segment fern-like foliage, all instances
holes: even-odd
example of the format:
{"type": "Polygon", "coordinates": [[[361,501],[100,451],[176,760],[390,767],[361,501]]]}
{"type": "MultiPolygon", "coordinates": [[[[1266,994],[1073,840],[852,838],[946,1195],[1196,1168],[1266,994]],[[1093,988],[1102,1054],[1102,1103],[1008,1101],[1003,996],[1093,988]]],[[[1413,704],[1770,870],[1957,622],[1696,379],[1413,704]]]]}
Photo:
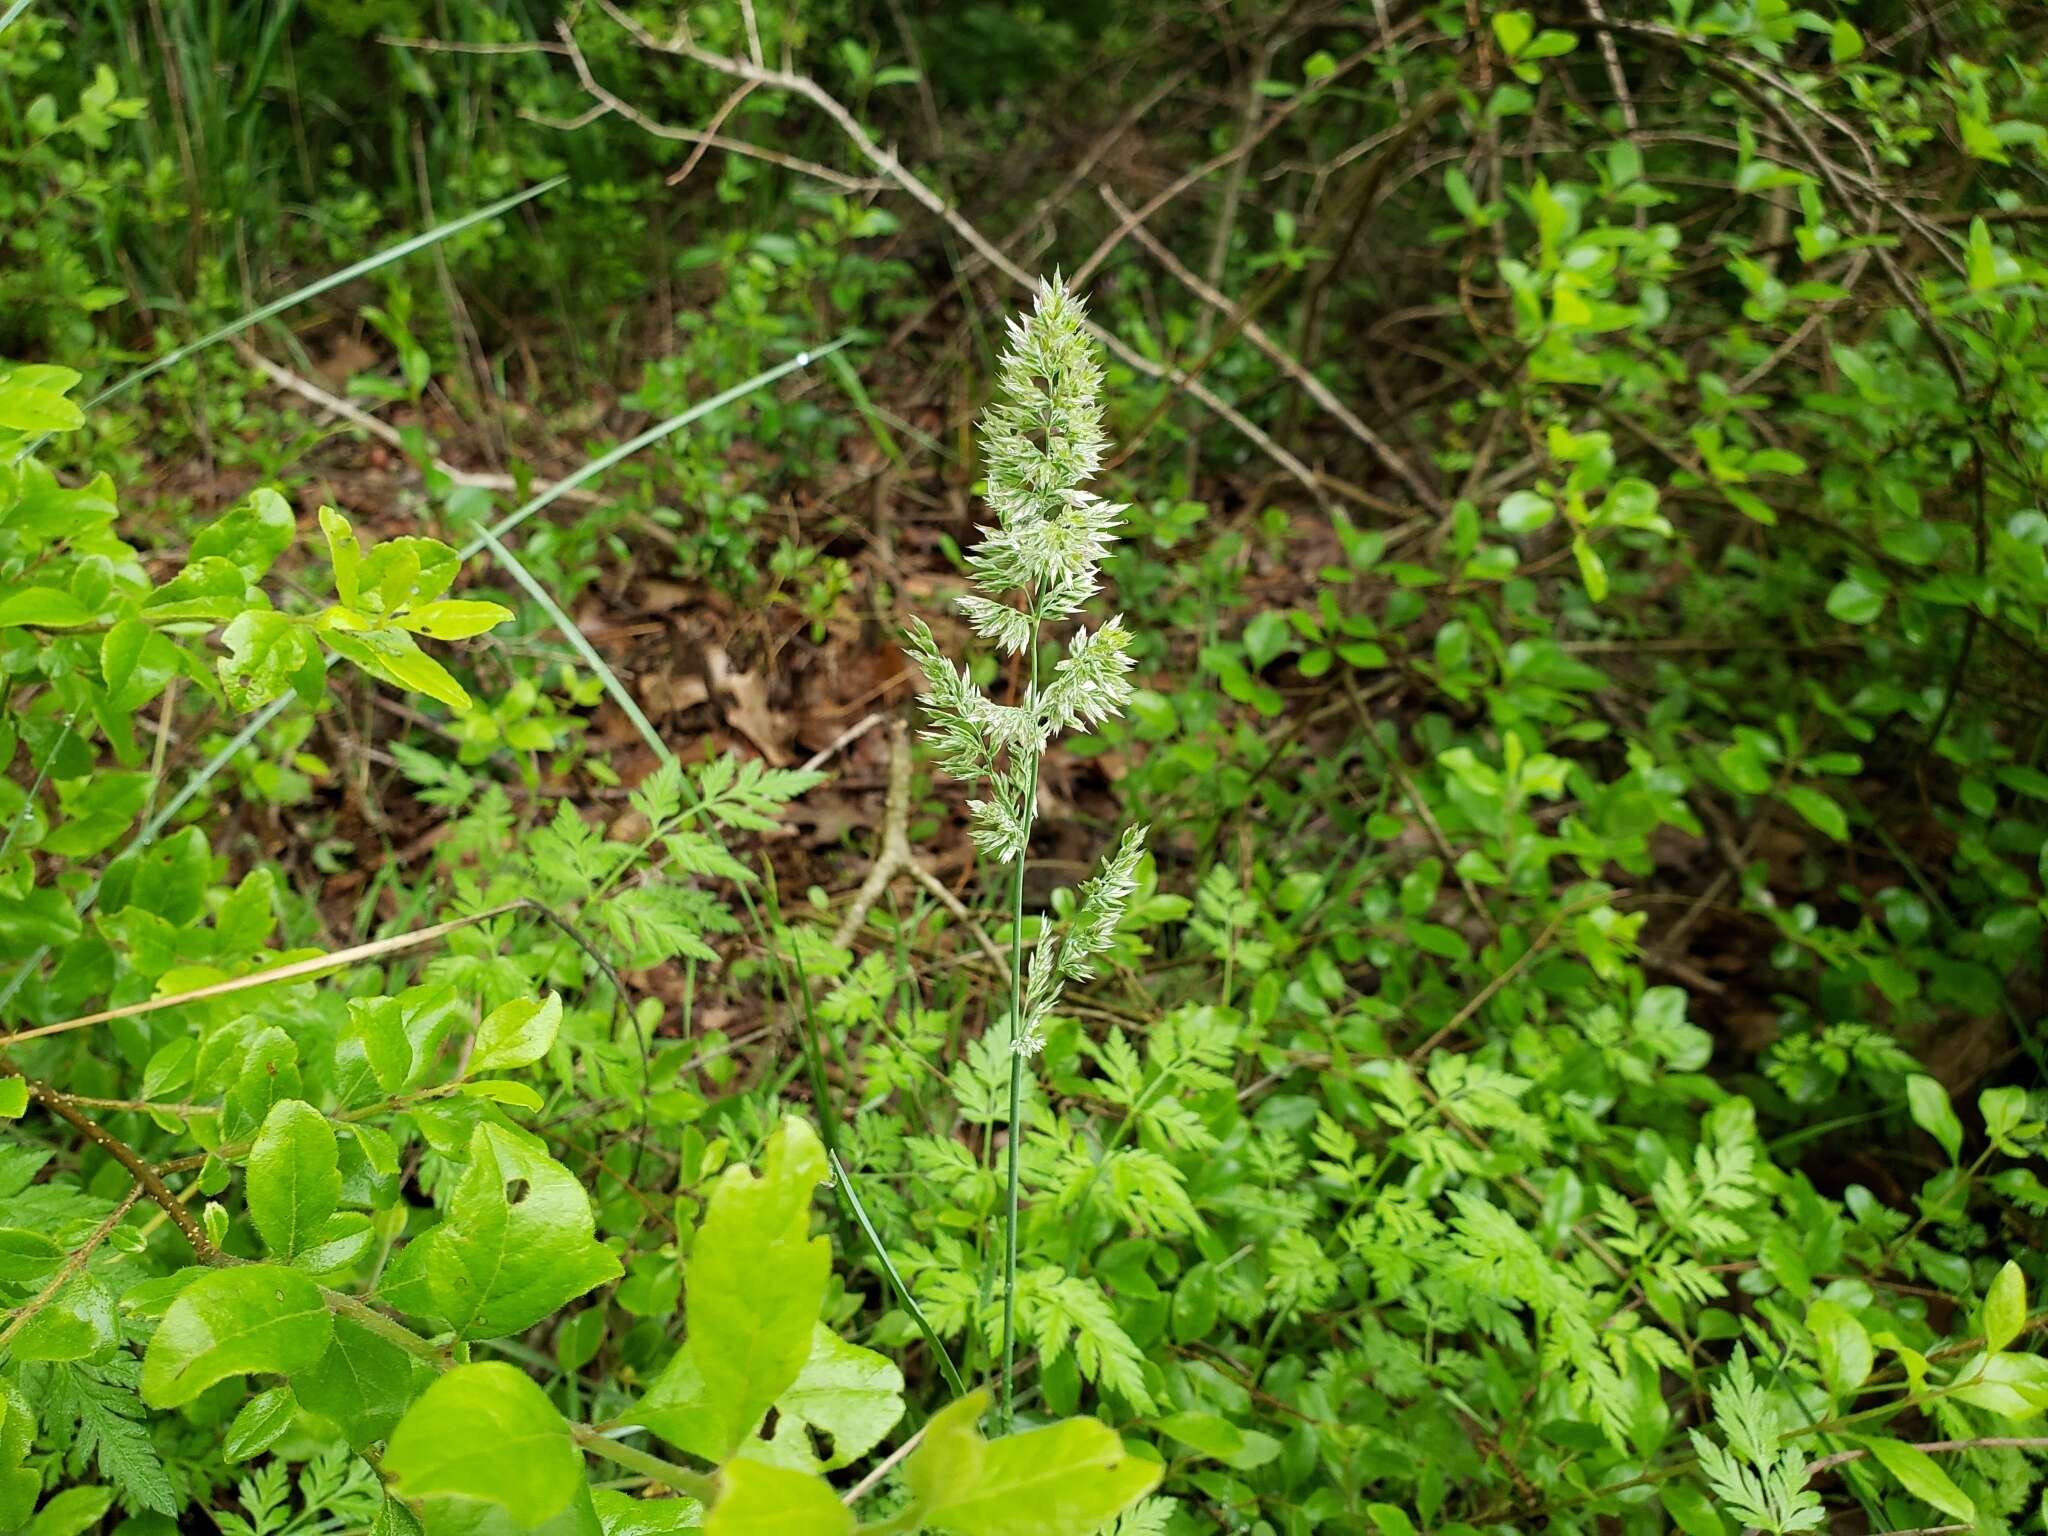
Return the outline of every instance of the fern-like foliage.
{"type": "Polygon", "coordinates": [[[1823,1524],[1824,1510],[1820,1496],[1806,1487],[1809,1463],[1795,1447],[1780,1445],[1781,1419],[1768,1393],[1757,1380],[1746,1352],[1739,1348],[1711,1392],[1714,1419],[1725,1440],[1725,1447],[1697,1429],[1690,1435],[1708,1485],[1732,1517],[1746,1525],[1779,1536],[1811,1530],[1823,1524]]]}

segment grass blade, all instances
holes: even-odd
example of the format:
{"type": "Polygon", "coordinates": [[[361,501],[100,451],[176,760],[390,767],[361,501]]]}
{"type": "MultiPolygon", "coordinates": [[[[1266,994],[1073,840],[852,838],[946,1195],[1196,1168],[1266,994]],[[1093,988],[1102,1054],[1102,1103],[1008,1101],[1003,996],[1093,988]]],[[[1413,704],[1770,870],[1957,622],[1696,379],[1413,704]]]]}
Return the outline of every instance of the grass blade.
{"type": "Polygon", "coordinates": [[[427,248],[456,233],[497,216],[558,187],[569,178],[558,175],[487,206],[417,234],[246,313],[236,319],[118,379],[84,402],[87,409],[100,405],[201,350],[343,284],[427,248]]]}
{"type": "Polygon", "coordinates": [[[856,338],[851,331],[816,351],[805,351],[659,423],[587,463],[581,470],[547,489],[482,533],[460,552],[465,559],[484,548],[488,535],[504,536],[564,494],[653,443],[715,411],[841,350],[856,338]]]}
{"type": "Polygon", "coordinates": [[[175,994],[155,996],[136,1003],[0,1036],[0,1047],[80,1029],[288,981],[305,979],[421,946],[476,923],[519,909],[524,903],[515,901],[425,928],[306,958],[175,994]]]}
{"type": "Polygon", "coordinates": [[[671,753],[628,690],[567,613],[490,529],[483,529],[479,536],[498,563],[548,616],[552,624],[570,644],[659,759],[665,760],[671,753]]]}
{"type": "MultiPolygon", "coordinates": [[[[856,1186],[838,1151],[837,1116],[823,1070],[820,1040],[807,973],[796,945],[792,942],[791,959],[798,977],[802,1016],[802,1041],[822,1140],[825,1144],[835,1188],[903,1305],[914,1319],[955,1398],[965,1396],[966,1388],[949,1353],[903,1279],[859,1197],[856,1186]]],[[[773,871],[763,859],[764,894],[770,910],[767,924],[743,886],[740,895],[756,927],[786,998],[790,991],[774,929],[784,928],[773,871]]]]}
{"type": "MultiPolygon", "coordinates": [[[[815,352],[805,352],[666,420],[593,459],[533,497],[463,547],[460,557],[467,559],[568,492],[591,481],[632,454],[722,406],[771,383],[850,343],[850,334],[815,352]]],[[[181,787],[177,795],[154,813],[127,847],[127,852],[145,847],[250,744],[288,708],[294,696],[287,693],[261,709],[181,787]]],[[[0,1008],[5,1008],[51,951],[46,944],[28,956],[0,991],[0,1008]]],[[[85,889],[75,910],[82,918],[96,901],[101,882],[97,877],[85,889]]],[[[587,657],[619,698],[624,691],[584,640],[587,657]]],[[[551,599],[540,593],[540,599],[574,640],[583,639],[551,599]]],[[[628,712],[650,737],[653,730],[634,707],[628,712]]],[[[556,184],[552,181],[519,196],[514,203],[556,184]]],[[[654,742],[658,755],[671,755],[657,737],[654,742]]],[[[489,214],[490,210],[469,217],[470,222],[489,214]]],[[[315,290],[307,288],[297,296],[305,297],[315,290]]],[[[440,226],[444,234],[457,226],[440,226]]],[[[513,562],[507,567],[524,574],[513,562]]]]}
{"type": "MultiPolygon", "coordinates": [[[[627,689],[568,614],[502,541],[503,536],[581,481],[572,476],[490,527],[480,528],[475,538],[460,552],[464,559],[485,548],[543,611],[592,672],[658,758],[665,760],[672,754],[627,689]]],[[[582,475],[585,479],[716,410],[741,399],[818,360],[834,356],[853,339],[849,333],[816,352],[805,351],[659,423],[586,465],[582,475]]]]}
{"type": "Polygon", "coordinates": [[[943,1376],[956,1398],[966,1396],[966,1388],[948,1352],[892,1262],[885,1246],[860,1201],[851,1176],[835,1153],[828,1153],[835,1184],[904,1306],[909,1312],[935,1357],[943,1376]]]}

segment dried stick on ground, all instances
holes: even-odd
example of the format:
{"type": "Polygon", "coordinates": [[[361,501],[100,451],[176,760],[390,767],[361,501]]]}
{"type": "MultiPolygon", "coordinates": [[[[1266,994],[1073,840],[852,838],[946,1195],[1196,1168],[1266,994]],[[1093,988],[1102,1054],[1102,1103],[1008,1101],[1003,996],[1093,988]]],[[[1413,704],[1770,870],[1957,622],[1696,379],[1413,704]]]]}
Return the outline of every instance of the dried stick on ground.
{"type": "Polygon", "coordinates": [[[891,882],[900,874],[908,874],[968,930],[984,954],[1001,970],[1009,962],[954,892],[919,860],[907,840],[912,764],[908,727],[899,719],[891,727],[890,764],[880,845],[870,868],[833,938],[837,947],[848,947],[891,882]]]}
{"type": "MultiPolygon", "coordinates": [[[[565,20],[556,27],[583,89],[605,110],[618,114],[653,136],[756,158],[854,193],[874,190],[876,184],[844,175],[836,170],[771,148],[717,134],[713,131],[679,128],[654,120],[601,85],[593,75],[565,20]]],[[[739,99],[736,94],[719,113],[719,121],[739,99]]],[[[764,79],[754,83],[773,83],[764,79]]]]}
{"type": "MultiPolygon", "coordinates": [[[[400,431],[346,400],[336,396],[298,374],[275,363],[244,342],[236,342],[236,349],[245,360],[277,385],[402,453],[407,451],[400,431]]],[[[437,458],[432,461],[434,468],[458,485],[498,492],[517,492],[518,484],[510,475],[464,471],[437,458]]],[[[563,493],[561,499],[594,505],[600,498],[592,492],[574,489],[563,493]]]]}
{"type": "MultiPolygon", "coordinates": [[[[1230,148],[1189,169],[1143,203],[1137,211],[1137,218],[1147,220],[1218,170],[1250,154],[1300,110],[1343,81],[1354,70],[1381,57],[1403,33],[1420,26],[1425,18],[1419,13],[1382,34],[1375,42],[1341,59],[1330,73],[1308,83],[1301,91],[1264,116],[1255,131],[1230,148]]],[[[1071,281],[1079,286],[1104,262],[1131,232],[1122,224],[1108,234],[1071,274],[1071,281]]],[[[1364,148],[1377,148],[1377,137],[1364,148]]]]}

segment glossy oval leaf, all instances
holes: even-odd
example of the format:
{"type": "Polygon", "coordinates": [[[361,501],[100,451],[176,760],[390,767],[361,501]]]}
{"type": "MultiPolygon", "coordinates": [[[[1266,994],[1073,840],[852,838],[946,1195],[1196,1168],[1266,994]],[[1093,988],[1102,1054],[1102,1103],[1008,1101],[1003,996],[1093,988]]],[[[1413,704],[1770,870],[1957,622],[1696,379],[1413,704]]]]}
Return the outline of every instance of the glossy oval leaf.
{"type": "Polygon", "coordinates": [[[951,1405],[933,1418],[917,1451],[905,1461],[903,1476],[926,1526],[963,1536],[1091,1536],[1158,1484],[1163,1467],[1130,1455],[1115,1432],[1094,1419],[1076,1418],[993,1441],[983,1439],[975,1425],[991,1399],[981,1390],[951,1405]]]}
{"type": "Polygon", "coordinates": [[[535,1529],[570,1506],[583,1482],[582,1459],[563,1418],[539,1387],[515,1367],[499,1361],[459,1366],[437,1379],[408,1411],[388,1440],[382,1468],[408,1500],[443,1498],[498,1505],[511,1512],[523,1529],[535,1529]]]}
{"type": "Polygon", "coordinates": [[[854,1518],[834,1488],[816,1475],[742,1459],[734,1461],[721,1475],[721,1493],[703,1526],[708,1536],[844,1536],[854,1530],[854,1518]]]}
{"type": "Polygon", "coordinates": [[[337,1207],[341,1190],[336,1139],[330,1123],[307,1102],[286,1098],[272,1105],[251,1149],[246,1178],[248,1210],[255,1227],[273,1255],[290,1260],[306,1250],[337,1207]]]}
{"type": "Polygon", "coordinates": [[[1977,1513],[1973,1501],[1952,1481],[1931,1456],[1916,1447],[1894,1439],[1872,1437],[1865,1442],[1874,1457],[1908,1492],[1943,1513],[1963,1522],[1975,1522],[1977,1513]]]}
{"type": "Polygon", "coordinates": [[[275,1265],[251,1265],[210,1272],[188,1286],[171,1305],[147,1346],[141,1380],[142,1399],[153,1408],[172,1408],[190,1401],[216,1382],[238,1374],[269,1372],[288,1375],[314,1367],[325,1353],[332,1336],[332,1321],[319,1288],[301,1273],[275,1265]]]}
{"type": "Polygon", "coordinates": [[[551,992],[545,999],[516,999],[495,1009],[480,1022],[467,1069],[472,1074],[527,1066],[545,1056],[555,1040],[563,1015],[560,997],[551,992]]]}
{"type": "Polygon", "coordinates": [[[298,1404],[289,1386],[280,1386],[261,1393],[249,1400],[230,1423],[223,1444],[223,1459],[230,1463],[249,1460],[265,1451],[287,1432],[298,1410],[298,1404]]]}
{"type": "Polygon", "coordinates": [[[829,1242],[810,1235],[812,1193],[827,1173],[824,1152],[809,1125],[793,1116],[770,1139],[759,1177],[744,1167],[728,1168],[715,1187],[692,1248],[686,1278],[687,1341],[637,1412],[663,1438],[713,1463],[723,1463],[739,1448],[782,1394],[795,1383],[812,1351],[813,1331],[823,1304],[830,1268],[829,1242]]]}

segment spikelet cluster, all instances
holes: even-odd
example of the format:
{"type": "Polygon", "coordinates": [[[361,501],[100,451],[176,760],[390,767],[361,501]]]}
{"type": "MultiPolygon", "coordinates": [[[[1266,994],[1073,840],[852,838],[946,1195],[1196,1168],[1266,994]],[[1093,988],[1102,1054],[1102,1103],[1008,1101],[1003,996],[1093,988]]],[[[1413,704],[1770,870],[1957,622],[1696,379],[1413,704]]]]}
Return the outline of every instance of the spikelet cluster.
{"type": "MultiPolygon", "coordinates": [[[[1074,620],[1100,588],[1100,568],[1126,509],[1088,491],[1107,447],[1101,401],[1102,371],[1080,301],[1054,281],[1040,284],[1031,313],[1011,319],[994,401],[977,425],[987,470],[986,502],[994,523],[983,527],[967,564],[976,590],[958,600],[958,608],[977,634],[1010,656],[1034,650],[1045,626],[1074,620]]],[[[1047,680],[1034,680],[1018,704],[996,704],[941,652],[927,624],[913,619],[905,637],[906,650],[927,680],[928,739],[946,772],[981,791],[969,804],[972,836],[981,854],[1004,864],[1022,857],[1030,834],[1037,760],[1056,735],[1119,716],[1130,698],[1131,634],[1119,615],[1094,628],[1076,627],[1047,680]]],[[[1134,884],[1145,833],[1129,832],[1098,874],[1082,887],[1076,916],[1064,934],[1046,941],[1033,955],[1025,1012],[1013,1039],[1027,1054],[1042,1045],[1042,1026],[1066,981],[1087,978],[1092,960],[1108,948],[1134,884]]]]}

